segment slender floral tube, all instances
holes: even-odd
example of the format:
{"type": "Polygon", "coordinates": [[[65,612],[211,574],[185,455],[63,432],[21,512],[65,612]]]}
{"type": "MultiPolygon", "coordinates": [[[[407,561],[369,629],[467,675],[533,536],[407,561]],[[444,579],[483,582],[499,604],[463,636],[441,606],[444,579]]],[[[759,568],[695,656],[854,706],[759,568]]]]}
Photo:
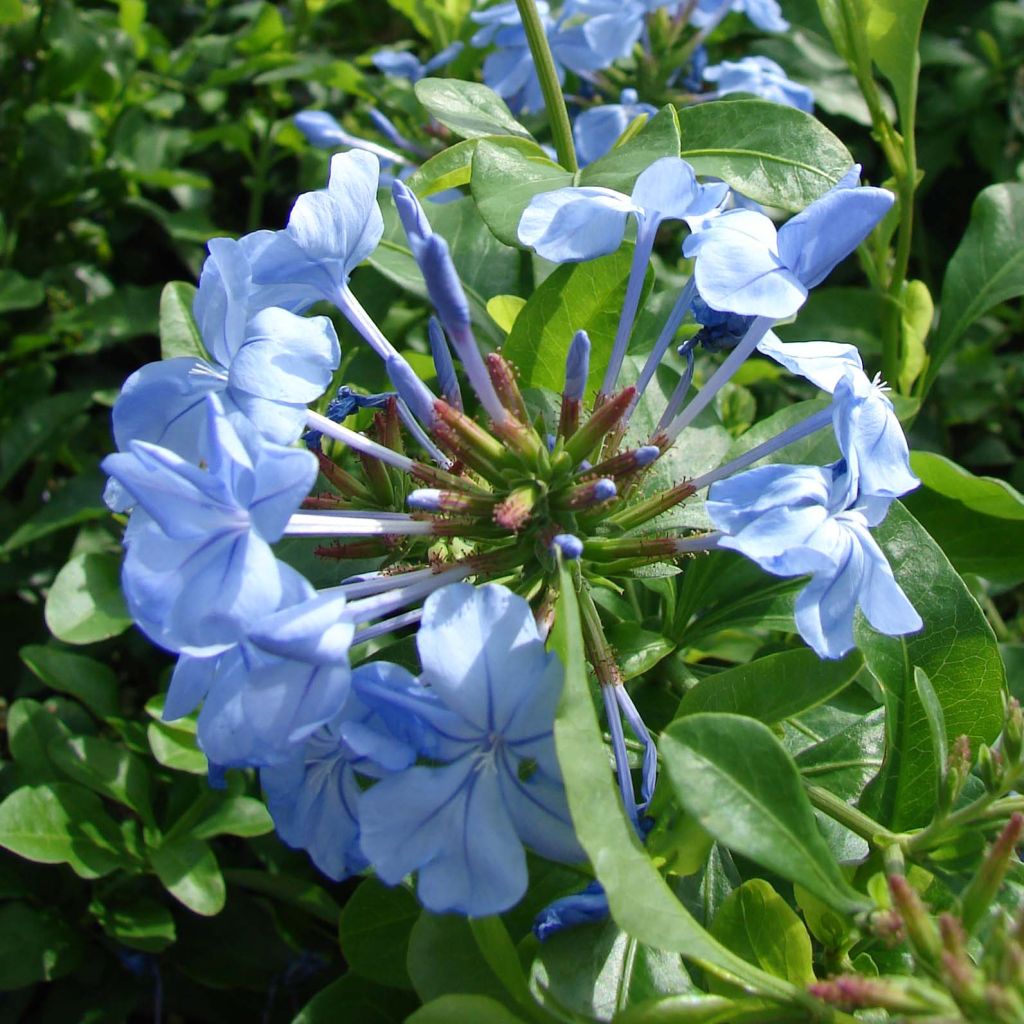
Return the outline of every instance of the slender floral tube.
{"type": "Polygon", "coordinates": [[[313,411],[307,411],[307,422],[310,427],[349,446],[356,451],[406,472],[412,472],[414,461],[408,457],[392,450],[313,411]]]}
{"type": "Polygon", "coordinates": [[[371,536],[414,535],[430,536],[435,533],[434,524],[428,520],[417,520],[410,517],[395,518],[379,513],[371,515],[351,515],[345,512],[327,511],[295,512],[290,518],[284,532],[286,536],[371,536]]]}
{"type": "Polygon", "coordinates": [[[663,436],[665,446],[674,441],[679,435],[711,402],[719,391],[731,378],[771,327],[775,321],[769,317],[757,317],[750,325],[744,337],[715,372],[696,396],[665,429],[663,435],[659,435],[659,441],[663,436]]]}

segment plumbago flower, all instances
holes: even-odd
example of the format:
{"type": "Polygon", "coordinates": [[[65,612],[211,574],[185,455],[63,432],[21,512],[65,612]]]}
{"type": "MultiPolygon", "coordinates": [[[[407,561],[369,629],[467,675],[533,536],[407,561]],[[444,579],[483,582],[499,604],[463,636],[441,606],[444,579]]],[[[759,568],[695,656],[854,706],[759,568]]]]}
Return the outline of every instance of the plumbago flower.
{"type": "Polygon", "coordinates": [[[718,65],[705,68],[702,77],[717,87],[707,98],[716,98],[738,92],[750,93],[770,101],[794,107],[809,113],[813,111],[813,92],[808,88],[790,80],[781,66],[769,58],[761,56],[747,56],[736,62],[724,61],[718,65]]]}
{"type": "MultiPolygon", "coordinates": [[[[660,160],[640,176],[631,194],[579,189],[539,197],[524,216],[519,234],[545,254],[584,260],[621,245],[628,219],[636,219],[638,239],[611,363],[595,404],[588,404],[592,346],[582,330],[569,344],[557,422],[544,422],[529,408],[508,361],[477,346],[471,310],[448,248],[407,186],[393,184],[395,206],[437,317],[427,329],[439,395],[426,386],[357,301],[348,279],[381,238],[377,157],[357,150],[333,157],[328,186],[298,197],[285,228],[212,243],[194,310],[213,360],[203,373],[225,380],[193,392],[154,383],[144,410],[137,383],[127,386],[114,411],[119,451],[103,463],[130,514],[122,579],[130,610],[147,636],[179,657],[164,709],[169,719],[200,707],[198,737],[215,774],[226,767],[257,766],[280,834],[336,879],[370,867],[390,885],[416,872],[420,897],[431,910],[486,916],[513,906],[526,887],[525,850],[570,864],[583,858],[573,832],[552,739],[563,666],[543,645],[565,579],[577,589],[585,648],[600,690],[624,813],[641,838],[648,832],[658,764],[654,742],[622,678],[591,591],[626,572],[719,547],[734,547],[774,574],[811,576],[797,606],[796,628],[828,658],[847,649],[855,604],[878,629],[898,634],[920,626],[870,533],[895,498],[915,486],[903,436],[886,396],[864,376],[856,350],[832,342],[784,344],[770,332],[889,209],[889,193],[857,187],[854,174],[779,230],[718,214],[727,186],[701,183],[683,160],[660,160]],[[644,491],[645,475],[756,348],[833,395],[830,406],[714,470],[652,494],[644,491]],[[636,383],[618,386],[657,225],[672,218],[689,224],[695,275],[683,288],[636,383]],[[694,397],[686,373],[651,436],[627,434],[631,415],[685,318],[692,313],[702,326],[687,354],[724,352],[722,362],[694,397]],[[301,315],[318,300],[333,304],[381,359],[395,391],[367,396],[342,383],[323,415],[304,406],[325,392],[339,357],[325,320],[301,315]],[[750,467],[794,440],[832,427],[843,458],[827,467],[750,467]],[[270,547],[281,537],[317,538],[316,555],[340,567],[333,585],[319,591],[270,547]],[[658,529],[658,516],[709,487],[712,534],[658,529]],[[364,640],[415,631],[421,673],[365,657],[364,640]],[[370,430],[359,434],[341,421],[359,407],[375,410],[370,430]],[[638,779],[632,778],[627,732],[642,750],[638,779]],[[304,425],[311,451],[292,446],[304,425]]],[[[597,889],[553,913],[542,932],[603,914],[604,898],[597,889]]]]}

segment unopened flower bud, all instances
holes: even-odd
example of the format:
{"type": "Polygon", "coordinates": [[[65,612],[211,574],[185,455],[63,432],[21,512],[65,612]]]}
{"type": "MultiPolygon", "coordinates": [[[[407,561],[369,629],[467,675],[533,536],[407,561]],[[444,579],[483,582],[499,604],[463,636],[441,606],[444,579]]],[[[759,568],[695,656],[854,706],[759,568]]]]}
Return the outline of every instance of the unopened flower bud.
{"type": "Polygon", "coordinates": [[[428,335],[431,352],[438,379],[438,386],[442,396],[447,403],[462,412],[463,406],[461,391],[450,350],[442,328],[436,317],[430,317],[428,324],[428,335]]]}
{"type": "Polygon", "coordinates": [[[939,812],[948,812],[955,804],[971,771],[972,757],[969,738],[961,734],[954,742],[950,750],[946,769],[940,789],[939,798],[939,812]]]}
{"type": "Polygon", "coordinates": [[[567,354],[565,374],[565,384],[563,395],[568,399],[579,402],[583,399],[589,371],[591,344],[587,332],[581,330],[576,333],[571,343],[567,354]]]}
{"type": "Polygon", "coordinates": [[[1019,765],[1024,744],[1024,713],[1019,702],[1015,697],[1008,700],[1006,719],[1002,740],[1002,749],[1007,761],[1011,765],[1019,765]]]}
{"type": "Polygon", "coordinates": [[[532,485],[525,485],[512,491],[505,500],[494,507],[493,517],[498,526],[511,531],[518,531],[529,521],[538,498],[537,489],[532,485]]]}
{"type": "Polygon", "coordinates": [[[608,478],[598,478],[581,484],[563,491],[552,498],[552,506],[560,510],[581,510],[612,499],[617,496],[617,489],[614,481],[608,478]]]}
{"type": "Polygon", "coordinates": [[[1024,831],[1024,814],[1018,812],[1013,814],[1008,822],[989,850],[977,872],[961,895],[961,918],[968,933],[972,932],[995,900],[1015,853],[1016,848],[1024,831]]]}
{"type": "Polygon", "coordinates": [[[419,260],[419,254],[424,242],[434,234],[422,207],[412,190],[403,182],[396,179],[392,186],[392,194],[397,211],[415,259],[419,260]]]}
{"type": "Polygon", "coordinates": [[[580,558],[583,552],[583,542],[576,536],[569,534],[558,534],[552,540],[552,548],[558,549],[564,558],[571,560],[576,560],[580,558]]]}
{"type": "Polygon", "coordinates": [[[583,425],[567,440],[565,448],[576,464],[587,457],[610,431],[618,425],[636,393],[635,388],[627,387],[610,398],[595,411],[587,422],[583,425]]]}
{"type": "Polygon", "coordinates": [[[825,1002],[847,1010],[879,1008],[906,1013],[918,1013],[931,1008],[928,1004],[887,980],[870,978],[858,975],[844,975],[811,984],[808,989],[811,994],[825,1002]]]}
{"type": "Polygon", "coordinates": [[[979,775],[986,788],[989,792],[996,792],[1000,789],[1003,772],[1002,759],[998,752],[990,748],[986,744],[982,744],[979,749],[977,766],[979,775]]]}
{"type": "Polygon", "coordinates": [[[916,956],[925,963],[933,966],[938,964],[942,951],[940,935],[921,898],[903,875],[889,875],[888,886],[893,905],[902,918],[908,940],[916,956]]]}

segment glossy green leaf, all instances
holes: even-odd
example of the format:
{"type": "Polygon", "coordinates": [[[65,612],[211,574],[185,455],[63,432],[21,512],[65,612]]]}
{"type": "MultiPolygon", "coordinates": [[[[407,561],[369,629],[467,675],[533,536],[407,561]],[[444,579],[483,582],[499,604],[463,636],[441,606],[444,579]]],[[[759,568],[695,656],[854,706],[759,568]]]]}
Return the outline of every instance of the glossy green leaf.
{"type": "Polygon", "coordinates": [[[30,309],[41,305],[45,298],[45,289],[41,281],[29,279],[12,269],[0,270],[0,313],[5,313],[17,310],[30,309]]]}
{"type": "Polygon", "coordinates": [[[203,342],[192,312],[192,308],[197,288],[188,282],[175,281],[166,283],[161,294],[159,309],[159,325],[161,358],[194,357],[209,360],[209,355],[203,342]]]}
{"type": "MultiPolygon", "coordinates": [[[[449,188],[467,185],[470,180],[473,155],[478,144],[476,139],[468,139],[448,147],[426,161],[406,180],[406,184],[422,199],[449,188]]],[[[493,140],[497,136],[483,136],[493,140]]]]}
{"type": "Polygon", "coordinates": [[[496,93],[486,86],[476,83],[454,79],[425,78],[415,84],[416,97],[436,119],[464,140],[485,136],[512,136],[532,141],[532,135],[512,115],[507,105],[496,93]]]}
{"type": "Polygon", "coordinates": [[[976,476],[942,455],[929,452],[912,452],[911,467],[922,481],[923,487],[903,498],[904,505],[939,544],[959,573],[974,573],[1002,586],[1012,586],[1024,580],[1024,496],[1003,480],[976,476]]]}
{"type": "Polygon", "coordinates": [[[614,649],[619,666],[625,681],[644,674],[675,650],[676,645],[670,640],[658,633],[638,627],[635,623],[622,622],[607,631],[608,639],[614,649]]]}
{"type": "Polygon", "coordinates": [[[677,995],[658,1000],[652,1000],[627,1010],[616,1018],[615,1024],[742,1024],[748,1020],[753,1024],[771,1011],[766,1003],[759,1000],[734,1000],[719,996],[693,995],[677,995]]]}
{"type": "Polygon", "coordinates": [[[517,139],[496,141],[481,140],[473,155],[471,179],[472,195],[482,217],[495,236],[506,245],[519,246],[517,231],[522,214],[535,195],[572,185],[572,174],[553,162],[536,143],[517,139]]]}
{"type": "MultiPolygon", "coordinates": [[[[722,943],[745,959],[770,973],[804,987],[814,981],[811,938],[797,915],[768,882],[762,879],[751,879],[730,893],[714,917],[710,931],[722,943]]],[[[711,991],[725,994],[740,993],[711,978],[711,991]]]]}
{"type": "Polygon", "coordinates": [[[198,775],[206,775],[208,770],[207,760],[202,751],[197,748],[194,730],[181,728],[159,721],[153,721],[147,727],[147,738],[154,757],[160,764],[172,769],[198,775]]]}
{"type": "Polygon", "coordinates": [[[647,167],[660,158],[678,156],[680,147],[680,131],[678,114],[672,106],[666,105],[635,135],[580,171],[578,184],[582,186],[598,186],[613,189],[627,195],[631,192],[636,179],[647,167]]]}
{"type": "Polygon", "coordinates": [[[514,1011],[516,1004],[485,959],[466,919],[457,915],[437,915],[424,911],[410,932],[407,959],[408,975],[417,994],[424,1003],[442,996],[460,994],[486,996],[514,1011]]]}
{"type": "Polygon", "coordinates": [[[662,735],[659,745],[665,767],[679,804],[699,821],[702,827],[724,845],[789,880],[799,882],[835,908],[851,914],[865,908],[865,899],[850,887],[816,827],[814,815],[793,760],[766,726],[750,718],[727,714],[702,713],[675,720],[662,735]]]}
{"type": "Polygon", "coordinates": [[[50,755],[51,744],[68,742],[70,732],[51,707],[24,697],[13,702],[8,710],[6,721],[6,727],[9,752],[17,767],[20,778],[27,783],[58,781],[65,777],[50,755]]]}
{"type": "Polygon", "coordinates": [[[628,1007],[645,1000],[694,990],[693,984],[682,964],[679,954],[653,949],[638,942],[609,920],[604,924],[578,927],[556,934],[542,944],[532,966],[531,980],[535,990],[551,994],[561,1007],[589,1019],[609,1022],[628,1007]]]}
{"type": "Polygon", "coordinates": [[[770,725],[796,715],[827,700],[846,687],[862,668],[863,660],[857,651],[838,661],[822,660],[810,649],[797,649],[768,656],[707,677],[686,693],[679,706],[678,716],[702,712],[723,712],[748,716],[770,725]]]}
{"type": "Polygon", "coordinates": [[[598,387],[611,352],[632,256],[632,245],[626,245],[615,252],[591,261],[560,266],[535,290],[517,317],[502,352],[517,367],[522,384],[529,387],[544,387],[558,394],[564,386],[565,360],[571,341],[577,330],[587,330],[592,345],[588,393],[598,387]]]}
{"type": "Polygon", "coordinates": [[[1024,293],[1024,183],[993,184],[982,191],[974,202],[967,231],[947,266],[942,288],[938,329],[931,347],[931,360],[924,379],[925,390],[933,382],[938,370],[971,325],[995,305],[1024,293]]]}
{"type": "Polygon", "coordinates": [[[452,994],[441,997],[428,1003],[407,1018],[407,1024],[524,1024],[523,1018],[515,1015],[499,1003],[484,996],[452,994]]]}
{"type": "Polygon", "coordinates": [[[870,56],[879,69],[892,85],[900,116],[901,127],[912,120],[917,98],[917,80],[920,67],[919,46],[922,23],[928,0],[867,0],[867,15],[866,34],[870,56]]]}
{"type": "Polygon", "coordinates": [[[117,716],[119,709],[117,677],[110,668],[97,660],[63,650],[56,646],[28,645],[20,649],[19,656],[32,672],[50,688],[74,697],[100,718],[117,716]]]}
{"type": "Polygon", "coordinates": [[[337,927],[340,911],[338,906],[325,890],[308,880],[281,873],[272,875],[263,870],[239,868],[229,869],[223,872],[226,881],[230,884],[271,896],[278,902],[292,906],[319,919],[333,929],[337,927]]]}
{"type": "Polygon", "coordinates": [[[759,100],[719,100],[684,108],[679,113],[682,140],[681,156],[693,165],[698,174],[720,177],[740,193],[763,204],[793,211],[800,211],[837,183],[855,161],[841,141],[812,116],[794,108],[759,100]]]}
{"type": "Polygon", "coordinates": [[[87,552],[72,558],[59,572],[48,593],[45,608],[45,619],[50,631],[59,639],[70,644],[87,644],[119,635],[129,627],[132,621],[124,602],[119,581],[120,557],[114,554],[87,552]]]}
{"type": "Polygon", "coordinates": [[[857,642],[867,665],[882,687],[885,696],[889,742],[885,761],[869,812],[884,824],[899,830],[925,825],[933,812],[935,765],[927,717],[914,688],[913,670],[918,665],[928,675],[944,714],[948,741],[965,733],[975,748],[979,742],[993,742],[1002,727],[1005,674],[993,632],[980,608],[933,539],[899,503],[894,503],[885,522],[874,531],[905,593],[924,620],[924,630],[906,637],[887,637],[872,630],[861,620],[856,625],[857,642]]]}
{"type": "Polygon", "coordinates": [[[415,998],[403,991],[379,986],[353,973],[349,973],[326,987],[305,1006],[293,1020],[291,1024],[338,1024],[350,1022],[357,1024],[403,1024],[417,1005],[415,998]]]}
{"type": "Polygon", "coordinates": [[[197,839],[208,839],[218,835],[229,835],[246,838],[268,834],[273,831],[273,822],[265,804],[259,799],[243,795],[226,795],[215,805],[213,809],[188,830],[188,834],[197,839]]]}
{"type": "Polygon", "coordinates": [[[22,902],[9,902],[0,907],[0,991],[19,989],[37,982],[52,981],[74,969],[80,961],[84,951],[81,939],[69,925],[51,912],[22,902]]]}
{"type": "Polygon", "coordinates": [[[927,366],[926,340],[931,331],[934,314],[934,304],[929,290],[922,280],[905,281],[901,302],[901,333],[902,345],[899,372],[900,391],[904,394],[909,394],[913,384],[927,366]]]}
{"type": "Polygon", "coordinates": [[[131,808],[148,824],[155,824],[150,801],[150,781],[146,762],[123,747],[100,737],[88,736],[78,736],[50,742],[49,751],[51,759],[68,777],[96,792],[131,808]]]}
{"type": "Polygon", "coordinates": [[[406,966],[410,933],[422,910],[415,896],[404,886],[387,887],[372,877],[362,882],[346,903],[340,919],[339,932],[342,954],[352,970],[378,984],[401,988],[412,988],[406,966]]]}
{"type": "Polygon", "coordinates": [[[127,904],[102,905],[94,904],[90,908],[105,933],[121,945],[151,953],[159,953],[175,942],[176,935],[175,922],[172,914],[165,906],[152,899],[140,899],[127,904]]]}
{"type": "Polygon", "coordinates": [[[102,503],[103,484],[99,472],[88,471],[74,477],[55,490],[49,500],[18,526],[2,544],[0,551],[9,553],[61,530],[90,521],[107,518],[110,512],[102,503]]]}
{"type": "Polygon", "coordinates": [[[82,878],[95,878],[109,873],[125,863],[121,833],[98,797],[87,789],[70,782],[57,782],[36,786],[25,786],[12,792],[0,805],[0,846],[30,860],[45,864],[66,863],[82,878]]]}
{"type": "Polygon", "coordinates": [[[213,851],[207,843],[190,837],[183,837],[166,843],[150,853],[150,863],[157,876],[169,892],[185,906],[196,913],[205,916],[216,915],[224,906],[226,895],[225,883],[213,851]]]}
{"type": "Polygon", "coordinates": [[[624,814],[608,764],[608,752],[602,738],[586,674],[578,605],[571,577],[563,565],[560,577],[560,592],[552,643],[565,667],[564,689],[555,724],[555,741],[574,827],[608,896],[613,919],[627,933],[651,947],[676,952],[710,972],[756,991],[785,1000],[796,994],[792,986],[754,968],[723,947],[704,930],[676,898],[643,849],[624,814]]]}
{"type": "Polygon", "coordinates": [[[946,773],[948,754],[945,720],[942,706],[927,675],[919,666],[914,666],[914,686],[917,698],[925,714],[932,746],[933,761],[936,775],[935,798],[937,802],[941,798],[943,781],[946,773]]]}

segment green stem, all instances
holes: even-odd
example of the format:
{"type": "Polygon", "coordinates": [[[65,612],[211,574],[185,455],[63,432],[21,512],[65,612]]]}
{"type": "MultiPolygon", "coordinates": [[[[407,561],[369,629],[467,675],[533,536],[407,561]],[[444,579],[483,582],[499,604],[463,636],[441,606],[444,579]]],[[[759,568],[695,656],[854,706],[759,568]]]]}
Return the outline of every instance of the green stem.
{"type": "Polygon", "coordinates": [[[561,86],[545,31],[534,0],[516,0],[540,83],[542,93],[549,120],[558,161],[568,171],[576,173],[578,169],[570,122],[561,86]]]}
{"type": "Polygon", "coordinates": [[[826,789],[805,783],[805,790],[812,804],[818,809],[857,835],[874,845],[887,844],[897,842],[899,837],[866,814],[837,797],[826,789]]]}

